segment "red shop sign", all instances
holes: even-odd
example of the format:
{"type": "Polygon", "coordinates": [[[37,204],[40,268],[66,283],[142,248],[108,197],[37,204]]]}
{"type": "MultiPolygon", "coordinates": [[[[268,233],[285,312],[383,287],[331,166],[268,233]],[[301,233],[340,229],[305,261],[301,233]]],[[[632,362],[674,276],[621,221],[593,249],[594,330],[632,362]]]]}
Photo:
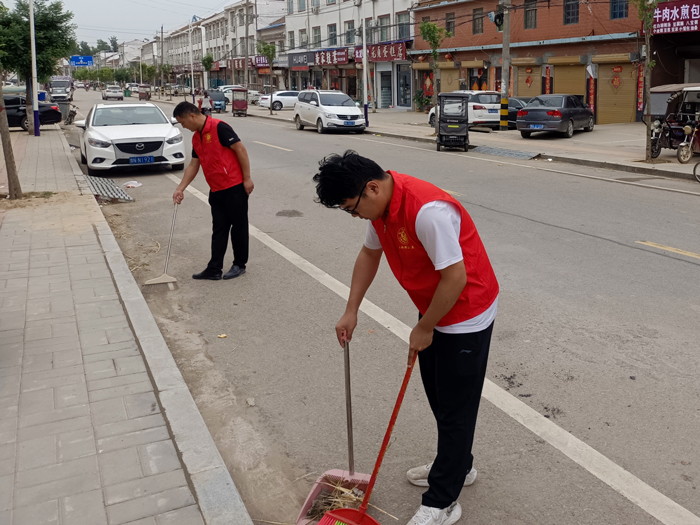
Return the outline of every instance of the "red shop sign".
{"type": "Polygon", "coordinates": [[[694,32],[700,31],[700,0],[679,0],[660,3],[654,11],[653,18],[652,34],[666,34],[671,33],[694,32]]]}
{"type": "Polygon", "coordinates": [[[623,67],[621,66],[615,66],[612,68],[612,72],[615,73],[620,73],[623,71],[623,67]]]}
{"type": "Polygon", "coordinates": [[[551,94],[551,70],[550,66],[546,66],[545,81],[545,94],[551,94]]]}
{"type": "Polygon", "coordinates": [[[644,93],[644,65],[640,64],[638,68],[638,77],[637,98],[638,96],[637,105],[637,111],[643,111],[644,93]]]}
{"type": "Polygon", "coordinates": [[[595,84],[596,80],[592,77],[589,77],[588,80],[589,84],[588,101],[591,111],[595,113],[595,84]]]}
{"type": "MultiPolygon", "coordinates": [[[[380,44],[367,46],[368,56],[368,61],[373,62],[393,61],[400,60],[406,60],[406,42],[400,42],[398,43],[380,44]]],[[[358,62],[362,60],[362,46],[357,46],[355,49],[355,61],[358,62]]]]}
{"type": "Polygon", "coordinates": [[[349,60],[348,48],[340,48],[331,50],[315,52],[314,55],[314,65],[319,66],[330,65],[348,64],[349,60]]]}

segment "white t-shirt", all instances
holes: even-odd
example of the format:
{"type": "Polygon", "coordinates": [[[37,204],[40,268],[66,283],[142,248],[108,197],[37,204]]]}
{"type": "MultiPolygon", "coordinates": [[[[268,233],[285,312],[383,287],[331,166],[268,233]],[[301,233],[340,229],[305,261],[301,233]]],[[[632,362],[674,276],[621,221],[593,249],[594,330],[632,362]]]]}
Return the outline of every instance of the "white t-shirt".
{"type": "Polygon", "coordinates": [[[211,109],[211,100],[208,96],[202,98],[202,109],[211,109]]]}
{"type": "MultiPolygon", "coordinates": [[[[457,263],[464,259],[459,239],[461,224],[461,213],[453,204],[446,201],[433,201],[423,205],[417,215],[415,227],[416,233],[437,271],[457,263]]],[[[454,334],[479,332],[489,327],[495,318],[497,311],[498,296],[484,313],[457,324],[434,328],[440,332],[454,334]]],[[[367,229],[364,245],[368,248],[373,250],[382,249],[378,235],[371,221],[367,229]]]]}

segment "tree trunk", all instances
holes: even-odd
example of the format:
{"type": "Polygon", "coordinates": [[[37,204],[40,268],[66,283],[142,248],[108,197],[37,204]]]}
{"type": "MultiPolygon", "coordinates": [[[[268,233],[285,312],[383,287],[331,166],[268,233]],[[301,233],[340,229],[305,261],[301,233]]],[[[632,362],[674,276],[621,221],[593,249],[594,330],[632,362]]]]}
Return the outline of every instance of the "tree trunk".
{"type": "Polygon", "coordinates": [[[433,74],[433,94],[432,101],[434,110],[435,108],[434,117],[434,135],[438,134],[439,125],[438,120],[438,106],[437,102],[438,98],[438,71],[437,64],[431,66],[433,74]]]}
{"type": "Polygon", "coordinates": [[[646,133],[646,151],[645,162],[652,162],[651,147],[651,128],[652,130],[651,113],[650,87],[651,81],[650,54],[651,53],[650,44],[650,30],[645,31],[646,54],[644,66],[644,86],[645,120],[647,132],[646,133]]]}
{"type": "MultiPolygon", "coordinates": [[[[372,106],[372,113],[376,113],[377,106],[376,93],[374,88],[374,84],[373,75],[369,74],[370,73],[368,70],[368,79],[370,86],[369,88],[370,90],[372,106]]],[[[374,68],[375,74],[376,76],[376,65],[374,68]]],[[[368,69],[369,67],[369,62],[368,64],[368,69]]]]}
{"type": "Polygon", "coordinates": [[[33,102],[31,90],[32,83],[31,76],[30,74],[26,83],[26,106],[26,114],[28,125],[27,131],[29,135],[34,135],[34,122],[32,100],[33,102]]]}
{"type": "Polygon", "coordinates": [[[21,199],[23,196],[18,177],[17,169],[14,157],[14,153],[12,148],[11,139],[4,100],[3,90],[3,86],[0,84],[0,135],[3,150],[8,181],[10,199],[21,199]]]}

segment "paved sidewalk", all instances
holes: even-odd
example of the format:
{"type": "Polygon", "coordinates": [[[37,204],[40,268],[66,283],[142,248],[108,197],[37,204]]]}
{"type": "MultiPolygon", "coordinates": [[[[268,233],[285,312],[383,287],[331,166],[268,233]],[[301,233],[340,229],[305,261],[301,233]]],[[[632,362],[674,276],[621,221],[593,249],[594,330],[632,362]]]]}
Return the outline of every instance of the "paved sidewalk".
{"type": "MultiPolygon", "coordinates": [[[[573,138],[567,139],[550,134],[535,134],[529,139],[522,138],[517,130],[490,132],[473,130],[469,133],[471,146],[485,146],[491,148],[528,152],[558,161],[633,172],[680,178],[694,179],[692,172],[694,165],[700,158],[684,166],[677,161],[673,150],[664,150],[655,164],[645,164],[645,126],[641,123],[597,125],[592,133],[576,132],[573,138]]],[[[428,114],[415,112],[392,110],[378,110],[377,113],[369,113],[370,126],[367,131],[379,135],[434,143],[433,129],[428,124],[428,114]]],[[[248,115],[292,122],[293,112],[289,110],[275,111],[271,117],[268,108],[249,105],[248,115]]]]}
{"type": "Polygon", "coordinates": [[[207,524],[247,524],[251,522],[212,440],[93,196],[80,194],[65,141],[59,130],[43,131],[40,138],[28,137],[19,177],[24,191],[64,191],[43,199],[33,199],[7,208],[0,226],[0,525],[78,524],[83,525],[192,525],[207,524]]]}

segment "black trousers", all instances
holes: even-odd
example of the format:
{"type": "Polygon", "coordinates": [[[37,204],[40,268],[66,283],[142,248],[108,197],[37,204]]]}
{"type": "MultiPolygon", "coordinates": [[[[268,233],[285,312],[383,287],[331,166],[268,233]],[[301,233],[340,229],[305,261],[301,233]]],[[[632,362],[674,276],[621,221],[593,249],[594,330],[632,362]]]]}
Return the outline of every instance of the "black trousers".
{"type": "Polygon", "coordinates": [[[462,334],[446,334],[435,330],[432,345],[418,354],[423,385],[431,408],[437,423],[438,435],[437,454],[428,478],[429,488],[423,495],[422,504],[429,507],[446,508],[458,499],[466,477],[473,465],[472,447],[481,395],[486,371],[493,324],[481,332],[462,334]]]}
{"type": "Polygon", "coordinates": [[[208,264],[208,269],[215,271],[222,271],[226,251],[230,234],[234,257],[233,263],[244,269],[248,261],[249,252],[248,195],[242,183],[227,189],[218,191],[210,191],[208,201],[210,205],[213,223],[211,250],[211,259],[208,264]]]}

